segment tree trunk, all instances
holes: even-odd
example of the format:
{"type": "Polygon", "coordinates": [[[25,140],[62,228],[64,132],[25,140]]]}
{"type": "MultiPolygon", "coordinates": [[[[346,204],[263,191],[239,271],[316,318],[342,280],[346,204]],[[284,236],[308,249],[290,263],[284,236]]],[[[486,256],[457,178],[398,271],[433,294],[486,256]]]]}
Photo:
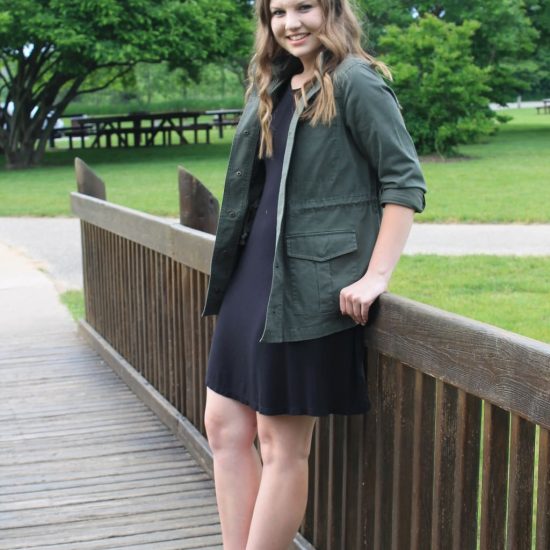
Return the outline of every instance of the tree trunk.
{"type": "Polygon", "coordinates": [[[29,168],[40,165],[43,159],[45,148],[51,134],[51,129],[45,129],[43,133],[38,137],[34,139],[27,139],[23,141],[13,140],[9,140],[4,149],[4,154],[6,161],[6,169],[11,170],[29,168]]]}

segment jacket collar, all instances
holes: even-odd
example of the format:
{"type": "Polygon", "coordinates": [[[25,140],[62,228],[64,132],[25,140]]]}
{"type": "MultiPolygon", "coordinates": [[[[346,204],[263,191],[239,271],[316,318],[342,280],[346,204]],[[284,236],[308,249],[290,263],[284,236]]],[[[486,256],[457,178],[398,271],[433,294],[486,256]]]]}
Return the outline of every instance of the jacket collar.
{"type": "MultiPolygon", "coordinates": [[[[275,96],[294,74],[299,73],[302,69],[302,65],[300,59],[285,53],[280,55],[273,61],[272,70],[272,81],[269,87],[269,94],[275,96]]],[[[315,82],[306,93],[306,98],[308,102],[320,88],[320,82],[315,82]]],[[[300,98],[296,106],[295,112],[299,115],[304,110],[305,106],[303,98],[300,98]]]]}

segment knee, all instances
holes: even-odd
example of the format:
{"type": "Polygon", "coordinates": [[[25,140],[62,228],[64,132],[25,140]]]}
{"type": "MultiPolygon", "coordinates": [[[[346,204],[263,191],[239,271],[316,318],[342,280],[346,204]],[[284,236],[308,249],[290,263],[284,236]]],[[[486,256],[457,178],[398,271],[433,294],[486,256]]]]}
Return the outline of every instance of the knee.
{"type": "Polygon", "coordinates": [[[262,462],[265,466],[270,466],[279,467],[285,470],[302,466],[307,465],[310,452],[310,443],[309,439],[289,442],[286,438],[280,436],[276,430],[264,429],[259,431],[258,435],[260,443],[262,462]]]}
{"type": "Polygon", "coordinates": [[[214,455],[226,451],[233,452],[243,450],[249,450],[253,444],[256,434],[256,424],[254,420],[250,418],[237,417],[220,410],[212,410],[207,407],[205,411],[205,427],[209,444],[214,455]]]}

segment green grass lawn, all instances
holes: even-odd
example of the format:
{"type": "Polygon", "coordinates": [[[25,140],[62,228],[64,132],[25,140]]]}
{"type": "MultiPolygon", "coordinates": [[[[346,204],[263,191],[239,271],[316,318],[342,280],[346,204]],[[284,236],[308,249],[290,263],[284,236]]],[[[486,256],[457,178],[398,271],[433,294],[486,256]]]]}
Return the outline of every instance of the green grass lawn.
{"type": "Polygon", "coordinates": [[[453,256],[416,255],[402,257],[394,274],[390,286],[391,292],[512,331],[550,344],[550,257],[453,256]]]}
{"type": "Polygon", "coordinates": [[[550,115],[537,115],[534,109],[507,110],[514,118],[486,143],[460,147],[460,154],[467,156],[466,160],[442,163],[432,162],[422,164],[428,184],[427,207],[425,213],[418,217],[419,221],[442,222],[493,222],[497,223],[512,222],[550,222],[550,115]]]}
{"type": "MultiPolygon", "coordinates": [[[[211,145],[206,144],[136,149],[88,150],[77,149],[48,152],[43,167],[22,171],[6,171],[0,160],[0,216],[68,216],[70,212],[68,193],[76,188],[73,167],[74,156],[80,156],[106,181],[108,200],[159,215],[178,217],[177,165],[182,164],[206,184],[217,197],[221,198],[232,133],[230,128],[221,141],[213,131],[211,145]]],[[[460,153],[469,159],[446,162],[424,162],[423,166],[428,183],[427,208],[417,221],[505,222],[550,222],[550,115],[536,115],[534,109],[507,111],[515,117],[486,143],[461,147],[460,153]]]]}

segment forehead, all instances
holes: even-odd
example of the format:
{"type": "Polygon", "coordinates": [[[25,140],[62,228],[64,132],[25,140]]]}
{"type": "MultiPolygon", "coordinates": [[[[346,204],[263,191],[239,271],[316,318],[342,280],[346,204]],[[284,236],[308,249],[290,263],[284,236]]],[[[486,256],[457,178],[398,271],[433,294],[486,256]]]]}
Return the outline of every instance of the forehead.
{"type": "Polygon", "coordinates": [[[270,0],[268,3],[269,7],[272,8],[276,7],[277,8],[287,9],[291,8],[296,7],[303,4],[309,4],[314,5],[318,4],[318,0],[270,0]]]}

